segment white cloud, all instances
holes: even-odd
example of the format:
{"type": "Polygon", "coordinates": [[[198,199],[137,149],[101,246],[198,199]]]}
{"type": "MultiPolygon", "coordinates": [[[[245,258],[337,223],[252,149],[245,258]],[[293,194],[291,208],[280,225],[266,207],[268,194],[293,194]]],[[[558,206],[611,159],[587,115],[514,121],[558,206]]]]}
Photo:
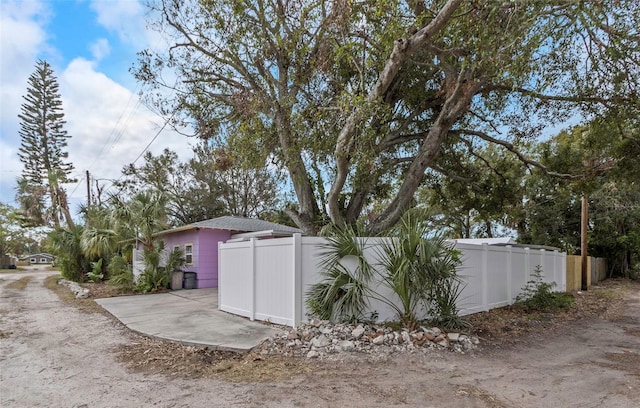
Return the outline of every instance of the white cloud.
{"type": "Polygon", "coordinates": [[[0,144],[0,157],[2,164],[0,168],[0,200],[4,202],[13,202],[14,194],[15,178],[21,173],[22,166],[17,157],[17,150],[19,145],[18,126],[18,116],[22,102],[22,96],[26,88],[28,78],[33,69],[36,58],[41,54],[54,54],[54,50],[47,45],[47,35],[44,28],[52,14],[48,4],[35,1],[4,1],[0,1],[0,144]]]}
{"type": "Polygon", "coordinates": [[[111,50],[108,40],[104,38],[100,38],[93,43],[90,47],[91,52],[93,57],[96,61],[99,61],[110,54],[111,50]]]}
{"type": "Polygon", "coordinates": [[[110,1],[92,0],[91,7],[98,15],[98,23],[109,30],[116,33],[122,42],[142,47],[146,45],[145,25],[144,14],[144,7],[136,0],[126,0],[110,1]]]}
{"type": "Polygon", "coordinates": [[[17,155],[18,151],[18,146],[13,143],[7,143],[4,139],[0,139],[0,166],[1,182],[3,187],[0,191],[0,201],[4,203],[10,203],[14,202],[15,196],[15,181],[17,177],[19,177],[22,169],[22,165],[19,160],[17,155]]]}
{"type": "Polygon", "coordinates": [[[124,43],[134,46],[138,51],[146,48],[157,49],[166,49],[167,43],[161,34],[147,27],[147,17],[154,13],[139,0],[115,0],[111,1],[97,0],[91,0],[91,8],[98,14],[97,22],[108,30],[117,34],[118,38],[124,43]]]}
{"type": "MultiPolygon", "coordinates": [[[[72,61],[59,78],[68,133],[72,136],[68,145],[69,158],[75,165],[78,179],[83,178],[85,170],[89,170],[93,177],[101,179],[116,179],[120,177],[123,166],[133,162],[157,133],[164,122],[163,119],[152,113],[139,103],[138,96],[101,73],[96,71],[93,62],[79,58],[72,61]]],[[[191,155],[187,138],[165,129],[149,149],[156,154],[166,147],[178,152],[183,160],[191,155]]],[[[78,200],[83,199],[85,188],[78,188],[71,198],[78,200]]],[[[77,186],[70,186],[70,194],[77,186]]]]}
{"type": "Polygon", "coordinates": [[[35,2],[0,2],[0,80],[2,85],[0,89],[0,97],[2,101],[2,124],[17,116],[21,102],[21,96],[31,71],[24,68],[33,66],[36,56],[46,48],[46,35],[43,26],[49,13],[45,6],[35,2]]]}
{"type": "MultiPolygon", "coordinates": [[[[15,181],[23,168],[16,154],[20,144],[18,115],[23,95],[26,91],[28,75],[32,74],[36,58],[45,58],[52,63],[59,83],[66,123],[66,129],[71,137],[67,148],[69,159],[75,166],[74,176],[80,180],[88,169],[96,179],[115,179],[120,177],[123,166],[134,161],[164,123],[163,119],[152,113],[140,103],[137,95],[104,73],[98,71],[97,62],[108,54],[117,50],[119,45],[114,38],[95,39],[91,48],[95,61],[77,58],[64,65],[58,51],[49,44],[56,39],[48,35],[46,28],[52,14],[52,3],[46,2],[0,0],[0,108],[0,201],[13,203],[15,194],[15,181]]],[[[137,1],[124,0],[120,1],[96,1],[91,4],[98,13],[99,22],[131,45],[140,49],[145,47],[150,36],[145,30],[144,11],[137,1]]],[[[149,149],[156,154],[166,147],[178,152],[183,161],[191,156],[189,139],[165,129],[149,149]]],[[[76,189],[70,198],[74,212],[78,203],[85,201],[85,183],[66,186],[69,193],[76,189]]]]}

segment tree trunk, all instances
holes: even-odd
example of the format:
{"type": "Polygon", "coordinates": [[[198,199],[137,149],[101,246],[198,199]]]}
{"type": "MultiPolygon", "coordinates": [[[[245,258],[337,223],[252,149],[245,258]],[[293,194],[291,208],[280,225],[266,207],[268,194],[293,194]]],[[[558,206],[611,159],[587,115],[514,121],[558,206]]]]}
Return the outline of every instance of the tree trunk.
{"type": "Polygon", "coordinates": [[[393,226],[410,206],[415,192],[421,183],[425,171],[435,160],[439,156],[441,146],[453,124],[467,111],[472,98],[482,85],[480,82],[473,82],[464,72],[459,74],[455,88],[448,96],[438,117],[427,134],[416,156],[405,175],[399,190],[394,199],[380,216],[375,220],[370,229],[373,234],[379,234],[393,226]]]}
{"type": "MultiPolygon", "coordinates": [[[[396,78],[398,73],[405,62],[410,58],[413,53],[426,45],[432,36],[445,26],[455,11],[461,4],[463,0],[449,0],[441,9],[439,13],[424,27],[408,38],[403,38],[396,40],[392,51],[376,83],[367,96],[367,101],[371,102],[382,99],[396,78]]],[[[339,197],[343,190],[348,175],[350,171],[350,159],[354,143],[356,127],[362,123],[364,118],[364,111],[360,108],[355,108],[348,118],[338,136],[334,153],[336,162],[336,175],[328,195],[329,214],[332,221],[339,225],[344,224],[344,217],[339,204],[339,197]]]]}
{"type": "Polygon", "coordinates": [[[59,205],[64,214],[66,221],[69,230],[73,230],[75,226],[70,213],[68,202],[65,190],[61,188],[58,188],[59,205]]]}
{"type": "Polygon", "coordinates": [[[311,181],[301,157],[299,149],[295,144],[289,122],[285,119],[287,115],[276,111],[275,118],[280,143],[288,171],[298,200],[299,208],[298,214],[293,217],[293,211],[289,209],[288,213],[299,227],[308,235],[317,235],[318,229],[316,222],[319,214],[319,210],[311,181]]]}

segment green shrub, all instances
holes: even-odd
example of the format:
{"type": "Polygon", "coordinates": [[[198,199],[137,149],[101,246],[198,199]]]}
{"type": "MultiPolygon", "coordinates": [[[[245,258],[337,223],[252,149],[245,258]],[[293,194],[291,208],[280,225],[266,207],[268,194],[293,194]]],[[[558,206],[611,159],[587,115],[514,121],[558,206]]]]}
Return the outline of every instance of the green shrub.
{"type": "Polygon", "coordinates": [[[123,291],[130,292],[134,291],[136,287],[133,272],[132,265],[127,263],[125,259],[122,256],[118,255],[112,258],[107,267],[108,272],[111,277],[108,282],[109,284],[122,287],[123,291]]]}
{"type": "Polygon", "coordinates": [[[90,264],[88,260],[81,249],[80,240],[82,232],[82,227],[76,226],[71,229],[57,229],[48,234],[48,243],[47,247],[48,251],[57,256],[57,263],[59,266],[62,277],[65,279],[77,282],[83,282],[86,272],[90,270],[90,264]]]}
{"type": "Polygon", "coordinates": [[[154,292],[161,289],[167,288],[171,279],[171,272],[179,270],[184,265],[185,261],[181,254],[180,250],[176,249],[169,254],[165,266],[160,266],[160,261],[164,250],[156,246],[151,252],[145,254],[145,268],[140,278],[138,285],[138,289],[143,293],[150,292],[154,292]]]}
{"type": "Polygon", "coordinates": [[[104,275],[102,271],[103,260],[102,258],[95,262],[91,262],[91,269],[92,270],[87,273],[87,278],[89,282],[93,282],[94,283],[103,281],[104,275]]]}
{"type": "Polygon", "coordinates": [[[521,305],[526,311],[548,311],[570,307],[573,303],[573,298],[570,294],[553,292],[553,288],[556,286],[555,282],[543,282],[543,271],[541,266],[537,265],[531,279],[527,283],[520,294],[515,298],[516,304],[521,305]]]}
{"type": "Polygon", "coordinates": [[[447,330],[456,330],[471,327],[471,324],[459,316],[459,311],[457,302],[461,293],[464,288],[460,280],[457,276],[443,280],[434,286],[431,295],[432,307],[430,313],[434,318],[431,323],[447,330]]]}

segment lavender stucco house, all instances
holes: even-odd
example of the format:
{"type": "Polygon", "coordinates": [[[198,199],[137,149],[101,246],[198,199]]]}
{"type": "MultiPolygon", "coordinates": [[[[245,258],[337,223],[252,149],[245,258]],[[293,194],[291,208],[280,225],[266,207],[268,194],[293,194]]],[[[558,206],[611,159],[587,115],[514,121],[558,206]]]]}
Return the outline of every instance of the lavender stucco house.
{"type": "Polygon", "coordinates": [[[218,242],[225,242],[230,239],[267,238],[290,236],[296,233],[303,233],[299,229],[275,223],[254,219],[232,216],[225,216],[198,222],[160,232],[154,235],[155,238],[164,242],[164,248],[169,251],[180,249],[186,261],[183,271],[188,272],[195,272],[197,276],[197,288],[218,287],[218,242]]]}

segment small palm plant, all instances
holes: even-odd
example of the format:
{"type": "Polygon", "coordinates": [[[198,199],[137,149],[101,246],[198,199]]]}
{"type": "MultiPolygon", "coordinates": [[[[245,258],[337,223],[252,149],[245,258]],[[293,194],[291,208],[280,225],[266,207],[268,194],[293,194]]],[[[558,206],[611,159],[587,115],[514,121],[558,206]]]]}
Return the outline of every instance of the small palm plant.
{"type": "Polygon", "coordinates": [[[430,236],[431,231],[427,223],[428,213],[419,209],[414,209],[407,212],[390,232],[392,239],[385,242],[382,246],[379,254],[382,278],[388,287],[392,290],[397,299],[386,299],[386,303],[396,311],[400,322],[403,326],[410,328],[417,328],[419,321],[418,312],[422,306],[431,304],[439,290],[438,286],[455,275],[459,261],[454,255],[451,248],[442,237],[430,236]]]}
{"type": "Polygon", "coordinates": [[[323,280],[312,287],[308,294],[307,303],[313,315],[326,319],[352,320],[361,318],[366,309],[369,299],[375,299],[387,305],[396,312],[399,321],[404,327],[415,329],[427,314],[446,326],[461,325],[456,303],[462,287],[455,271],[460,263],[459,253],[441,237],[433,236],[427,222],[428,214],[425,210],[414,209],[407,212],[388,234],[388,239],[382,241],[376,252],[378,262],[374,267],[369,262],[364,252],[370,247],[365,238],[358,238],[358,234],[351,228],[332,228],[322,258],[323,280]],[[372,289],[374,279],[390,289],[392,296],[386,296],[372,289]]]}
{"type": "Polygon", "coordinates": [[[368,287],[373,273],[372,268],[365,256],[367,245],[366,239],[360,238],[354,228],[348,226],[340,228],[334,226],[325,231],[327,235],[327,242],[323,246],[321,265],[323,280],[311,287],[307,294],[307,303],[312,314],[322,319],[347,321],[360,319],[366,308],[367,304],[368,287]]]}
{"type": "Polygon", "coordinates": [[[62,277],[66,279],[78,282],[82,282],[85,278],[86,273],[90,270],[90,266],[89,261],[84,254],[81,244],[81,238],[83,230],[82,226],[74,226],[73,228],[67,229],[58,229],[51,232],[48,236],[48,250],[53,254],[57,255],[62,277]]]}
{"type": "Polygon", "coordinates": [[[171,279],[171,272],[178,269],[183,266],[185,261],[179,249],[176,249],[171,252],[166,260],[165,265],[161,266],[162,257],[164,250],[156,245],[151,252],[145,253],[145,268],[141,276],[139,288],[142,292],[154,292],[167,287],[171,279]]]}

